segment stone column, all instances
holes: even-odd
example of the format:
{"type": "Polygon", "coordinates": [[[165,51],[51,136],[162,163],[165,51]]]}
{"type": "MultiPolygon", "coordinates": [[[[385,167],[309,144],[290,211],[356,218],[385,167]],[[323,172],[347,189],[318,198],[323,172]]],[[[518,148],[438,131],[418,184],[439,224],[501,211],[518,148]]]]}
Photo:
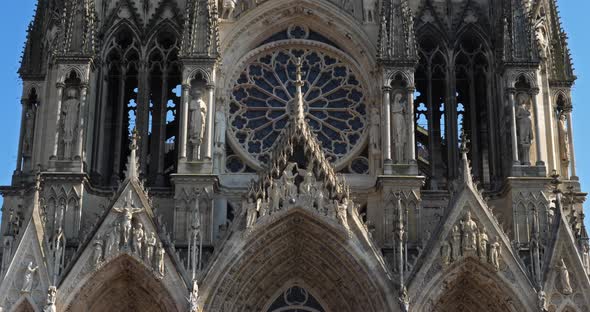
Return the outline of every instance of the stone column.
{"type": "Polygon", "coordinates": [[[184,84],[182,87],[182,95],[180,113],[181,111],[180,122],[180,129],[179,134],[180,132],[179,145],[179,160],[187,161],[187,145],[188,123],[188,109],[190,98],[189,92],[191,88],[191,85],[184,84]]]}
{"type": "Polygon", "coordinates": [[[17,165],[16,170],[17,172],[21,172],[22,168],[23,158],[23,148],[25,129],[26,125],[25,124],[27,108],[28,100],[23,98],[21,101],[22,112],[21,113],[21,122],[20,137],[18,146],[17,159],[17,165]]]}
{"type": "Polygon", "coordinates": [[[80,160],[82,163],[84,160],[83,154],[84,152],[84,142],[85,124],[86,104],[87,100],[88,84],[81,84],[80,95],[79,118],[78,137],[74,151],[74,160],[80,160]]]}
{"type": "Polygon", "coordinates": [[[509,95],[509,100],[511,124],[511,138],[513,158],[513,164],[520,165],[518,153],[518,140],[517,133],[516,114],[515,90],[511,88],[507,90],[509,95]]]}
{"type": "Polygon", "coordinates": [[[211,84],[206,85],[208,99],[207,100],[207,112],[206,131],[205,142],[204,148],[202,152],[201,157],[203,159],[212,160],[212,146],[213,146],[212,142],[214,137],[213,132],[214,115],[215,103],[215,96],[214,98],[215,90],[215,86],[211,84]]]}
{"type": "Polygon", "coordinates": [[[384,162],[388,163],[392,161],[391,140],[391,106],[390,99],[391,87],[387,86],[383,88],[383,103],[384,133],[383,142],[384,162]]]}
{"type": "Polygon", "coordinates": [[[541,144],[543,136],[541,134],[541,127],[539,117],[539,111],[537,103],[537,96],[539,92],[539,89],[532,89],[530,92],[530,96],[532,100],[535,127],[534,132],[535,130],[536,145],[535,143],[537,159],[536,162],[536,166],[544,166],[545,164],[542,158],[542,149],[541,144]]]}
{"type": "Polygon", "coordinates": [[[569,147],[570,153],[570,160],[571,174],[570,179],[574,180],[578,180],[576,169],[576,162],[574,148],[573,124],[572,112],[572,108],[573,107],[569,106],[564,111],[566,114],[568,130],[569,147]]]}
{"type": "Polygon", "coordinates": [[[61,121],[61,109],[63,98],[63,91],[65,87],[65,84],[61,82],[57,84],[57,91],[56,114],[56,125],[53,145],[53,152],[51,158],[55,160],[56,159],[57,159],[59,143],[59,137],[60,131],[59,129],[61,121]]]}
{"type": "Polygon", "coordinates": [[[409,127],[407,145],[407,158],[409,163],[412,164],[416,163],[416,153],[415,132],[416,124],[415,119],[414,96],[415,88],[411,87],[407,89],[408,96],[407,97],[408,104],[407,123],[409,127]]]}

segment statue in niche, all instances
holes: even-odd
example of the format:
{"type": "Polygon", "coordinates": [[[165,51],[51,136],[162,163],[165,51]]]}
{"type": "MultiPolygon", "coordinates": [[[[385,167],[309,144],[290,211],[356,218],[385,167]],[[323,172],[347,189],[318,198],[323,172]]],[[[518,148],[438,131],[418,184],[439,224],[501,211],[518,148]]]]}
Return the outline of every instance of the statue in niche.
{"type": "Polygon", "coordinates": [[[447,265],[450,263],[451,259],[451,246],[449,242],[445,240],[442,242],[441,251],[442,264],[447,265]]]}
{"type": "Polygon", "coordinates": [[[498,270],[500,266],[499,263],[500,244],[499,241],[498,237],[496,237],[494,242],[490,244],[490,254],[489,261],[496,270],[498,270]]]}
{"type": "Polygon", "coordinates": [[[545,29],[543,26],[542,21],[539,21],[536,27],[535,31],[537,39],[538,45],[539,43],[540,57],[545,60],[548,56],[549,47],[549,43],[545,29]]]}
{"type": "Polygon", "coordinates": [[[269,209],[270,214],[276,213],[280,210],[281,190],[279,185],[275,181],[271,179],[270,181],[269,192],[269,209]]]}
{"type": "Polygon", "coordinates": [[[374,106],[371,110],[371,117],[370,140],[370,150],[374,157],[378,159],[381,153],[380,145],[381,129],[380,120],[381,122],[381,116],[378,108],[374,106]]]}
{"type": "Polygon", "coordinates": [[[297,194],[297,187],[295,183],[296,174],[294,173],[294,169],[298,169],[296,163],[290,162],[287,166],[283,172],[283,181],[284,195],[289,201],[293,202],[297,194]]]}
{"type": "Polygon", "coordinates": [[[25,272],[23,280],[23,285],[21,289],[21,293],[30,293],[32,290],[34,275],[37,271],[38,270],[38,266],[34,266],[34,265],[33,261],[30,261],[27,266],[25,270],[25,272]]]}
{"type": "Polygon", "coordinates": [[[189,128],[189,141],[192,147],[192,160],[195,161],[200,159],[201,147],[205,134],[207,118],[207,108],[206,103],[202,99],[201,91],[193,88],[191,91],[191,99],[189,103],[189,111],[190,115],[189,128]]]}
{"type": "Polygon", "coordinates": [[[75,88],[69,88],[66,92],[67,97],[63,104],[62,111],[62,124],[63,130],[62,134],[63,150],[64,159],[70,159],[72,155],[74,141],[77,135],[78,122],[79,118],[78,115],[80,102],[78,98],[78,90],[75,88]]]}
{"type": "Polygon", "coordinates": [[[488,241],[489,241],[487,233],[486,235],[486,230],[484,226],[480,231],[479,240],[479,246],[480,258],[484,260],[485,261],[488,257],[487,253],[488,251],[488,241]]]}
{"type": "Polygon", "coordinates": [[[133,230],[133,248],[135,253],[141,258],[142,256],[142,245],[144,237],[143,223],[138,222],[133,230]]]}
{"type": "Polygon", "coordinates": [[[559,117],[558,126],[558,130],[560,153],[561,161],[564,163],[569,163],[570,159],[569,140],[567,125],[567,117],[564,113],[560,113],[559,117]]]}
{"type": "Polygon", "coordinates": [[[377,9],[376,0],[363,0],[364,21],[368,23],[372,23],[375,22],[375,10],[377,9]]]}
{"type": "Polygon", "coordinates": [[[246,222],[246,226],[247,228],[251,228],[256,222],[257,218],[257,206],[254,202],[252,198],[248,198],[247,202],[245,203],[245,207],[247,215],[246,222]]]}
{"type": "Polygon", "coordinates": [[[476,223],[472,220],[470,211],[468,211],[466,215],[465,220],[461,222],[463,234],[463,252],[471,252],[476,250],[477,248],[478,232],[478,228],[476,223]]]}
{"type": "Polygon", "coordinates": [[[119,225],[116,221],[111,225],[111,229],[109,233],[107,233],[106,246],[105,254],[105,258],[111,255],[112,255],[119,250],[120,240],[120,236],[121,234],[119,230],[119,225]]]}
{"type": "Polygon", "coordinates": [[[97,238],[94,242],[94,249],[92,261],[92,265],[96,267],[97,267],[102,263],[103,257],[103,241],[99,238],[97,238]]]}
{"type": "Polygon", "coordinates": [[[50,286],[48,290],[46,304],[43,310],[43,312],[56,312],[56,305],[55,307],[57,290],[55,286],[50,286]]]}
{"type": "Polygon", "coordinates": [[[156,239],[155,232],[152,232],[147,236],[146,241],[146,249],[145,251],[144,258],[147,263],[151,263],[152,261],[152,256],[154,252],[156,245],[156,239]]]}
{"type": "Polygon", "coordinates": [[[30,105],[25,112],[25,121],[23,139],[23,143],[22,152],[24,156],[30,156],[32,152],[33,136],[34,132],[35,116],[35,111],[30,105]]]}
{"type": "Polygon", "coordinates": [[[404,162],[404,155],[406,140],[406,131],[407,127],[406,122],[406,111],[403,100],[403,95],[401,92],[397,92],[394,97],[394,100],[391,109],[391,113],[392,115],[391,120],[393,128],[393,133],[392,138],[393,142],[393,146],[395,153],[395,157],[394,162],[399,164],[404,162]]]}
{"type": "Polygon", "coordinates": [[[113,208],[114,211],[122,214],[123,219],[121,223],[120,223],[124,246],[127,248],[129,247],[129,242],[131,234],[132,226],[133,214],[139,213],[143,211],[143,208],[117,208],[113,208]]]}
{"type": "Polygon", "coordinates": [[[227,120],[225,110],[223,105],[220,105],[215,114],[215,137],[214,141],[216,146],[223,146],[225,145],[227,126],[227,120]]]}
{"type": "Polygon", "coordinates": [[[518,106],[516,109],[516,118],[518,134],[518,140],[519,158],[523,165],[530,165],[530,149],[532,142],[533,138],[532,125],[531,114],[529,110],[529,96],[523,92],[518,95],[518,106]]]}
{"type": "Polygon", "coordinates": [[[560,284],[560,292],[565,295],[569,295],[573,293],[573,290],[571,284],[569,272],[564,260],[565,259],[561,259],[558,266],[556,267],[560,284]]]}
{"type": "Polygon", "coordinates": [[[460,255],[461,234],[458,226],[454,226],[452,230],[452,257],[454,261],[458,260],[460,258],[461,254],[460,255]]]}
{"type": "Polygon", "coordinates": [[[165,251],[162,245],[162,243],[159,243],[157,248],[156,251],[156,269],[159,273],[159,274],[163,276],[165,272],[164,259],[165,251]]]}

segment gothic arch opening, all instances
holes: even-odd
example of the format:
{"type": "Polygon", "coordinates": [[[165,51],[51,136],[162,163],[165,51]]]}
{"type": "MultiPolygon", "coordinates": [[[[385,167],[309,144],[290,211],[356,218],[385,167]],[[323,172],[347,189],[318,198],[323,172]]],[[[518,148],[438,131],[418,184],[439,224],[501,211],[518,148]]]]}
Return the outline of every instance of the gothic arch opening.
{"type": "Polygon", "coordinates": [[[388,297],[388,284],[385,280],[385,272],[378,271],[379,264],[369,264],[366,256],[357,255],[358,245],[343,228],[339,229],[337,224],[330,224],[319,220],[304,209],[295,209],[270,224],[265,224],[263,230],[250,233],[244,245],[231,251],[234,255],[216,268],[211,269],[214,275],[204,278],[212,281],[210,293],[204,307],[226,312],[249,311],[267,311],[269,301],[277,298],[276,289],[281,289],[291,281],[297,280],[315,289],[314,297],[322,302],[322,306],[325,311],[368,311],[385,311],[393,309],[393,305],[388,297]]]}
{"type": "Polygon", "coordinates": [[[27,297],[24,297],[20,302],[20,303],[15,304],[14,308],[9,311],[10,312],[37,312],[38,310],[34,308],[33,304],[30,301],[27,297]]]}
{"type": "Polygon", "coordinates": [[[65,310],[69,312],[83,311],[92,312],[102,312],[106,311],[119,312],[174,312],[178,311],[172,297],[161,281],[155,278],[150,270],[136,260],[127,255],[123,255],[108,263],[90,278],[86,280],[85,284],[76,289],[76,293],[65,310]]]}

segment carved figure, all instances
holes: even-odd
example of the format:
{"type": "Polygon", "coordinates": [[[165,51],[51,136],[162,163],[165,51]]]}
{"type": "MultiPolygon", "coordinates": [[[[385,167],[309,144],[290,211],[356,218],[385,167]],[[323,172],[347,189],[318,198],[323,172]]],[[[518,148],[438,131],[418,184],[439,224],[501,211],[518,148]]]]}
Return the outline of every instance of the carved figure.
{"type": "Polygon", "coordinates": [[[289,200],[293,200],[297,195],[297,186],[295,185],[295,181],[296,175],[297,174],[293,173],[294,169],[297,169],[297,164],[292,162],[290,162],[287,166],[283,172],[283,185],[285,198],[289,200]]]}
{"type": "Polygon", "coordinates": [[[519,157],[523,165],[530,165],[530,147],[532,143],[533,137],[531,115],[528,104],[529,98],[527,94],[521,93],[518,97],[518,106],[516,110],[516,117],[518,132],[518,139],[519,157]]]}
{"type": "Polygon", "coordinates": [[[499,264],[499,260],[500,244],[498,240],[498,237],[496,237],[494,242],[490,244],[490,264],[492,264],[496,270],[498,270],[500,266],[499,264]]]}
{"type": "Polygon", "coordinates": [[[63,104],[62,112],[63,130],[62,134],[62,138],[64,149],[64,158],[69,159],[72,155],[72,148],[74,140],[77,135],[78,121],[79,102],[78,97],[78,92],[76,88],[71,88],[66,91],[67,98],[63,104]]]}
{"type": "Polygon", "coordinates": [[[146,241],[146,250],[144,256],[144,258],[147,263],[151,263],[152,261],[152,257],[154,250],[156,246],[156,239],[155,232],[152,232],[147,236],[146,241]]]}
{"type": "Polygon", "coordinates": [[[25,116],[25,123],[23,139],[23,149],[22,154],[29,157],[32,151],[33,137],[35,118],[35,111],[32,107],[28,107],[25,116]]]}
{"type": "Polygon", "coordinates": [[[488,249],[488,241],[489,241],[487,233],[486,235],[486,230],[484,226],[480,231],[479,240],[479,250],[480,258],[484,260],[488,259],[488,253],[487,255],[488,249]]]}
{"type": "Polygon", "coordinates": [[[160,244],[159,242],[158,247],[156,250],[156,268],[160,274],[160,275],[164,275],[164,255],[166,252],[163,247],[161,242],[160,244]]]}
{"type": "Polygon", "coordinates": [[[449,242],[445,240],[442,243],[441,249],[441,253],[442,263],[445,265],[449,264],[451,260],[451,246],[449,242]]]}
{"type": "Polygon", "coordinates": [[[143,224],[138,222],[136,226],[133,230],[133,248],[135,253],[141,258],[142,256],[142,246],[144,235],[143,224]]]}
{"type": "Polygon", "coordinates": [[[565,163],[569,163],[570,157],[569,143],[569,139],[567,125],[567,116],[562,113],[559,117],[558,128],[559,126],[559,141],[561,160],[565,163]]]}
{"type": "Polygon", "coordinates": [[[364,21],[369,23],[373,23],[374,22],[376,18],[375,13],[376,8],[377,10],[376,0],[363,0],[364,21]]]}
{"type": "Polygon", "coordinates": [[[269,198],[269,209],[270,214],[276,213],[280,210],[281,192],[280,187],[275,181],[271,180],[270,179],[269,198]]]}
{"type": "Polygon", "coordinates": [[[48,290],[46,304],[43,310],[43,312],[56,312],[56,308],[55,304],[56,300],[56,296],[57,290],[55,286],[50,286],[48,290]]]}
{"type": "Polygon", "coordinates": [[[23,285],[21,289],[21,293],[30,293],[32,289],[33,281],[35,272],[38,270],[38,266],[34,266],[34,262],[30,261],[27,266],[25,270],[24,278],[23,279],[23,285]]]}
{"type": "Polygon", "coordinates": [[[198,310],[198,304],[197,306],[198,298],[198,294],[199,290],[198,288],[198,284],[196,280],[194,280],[193,283],[192,290],[190,294],[188,299],[189,305],[189,311],[192,312],[197,312],[198,310]]]}
{"type": "Polygon", "coordinates": [[[316,181],[313,171],[313,167],[311,167],[307,170],[305,170],[305,175],[304,173],[303,181],[300,185],[300,191],[299,189],[300,194],[306,194],[312,196],[314,196],[313,191],[315,187],[316,181]]]}
{"type": "Polygon", "coordinates": [[[189,129],[189,141],[192,147],[192,160],[194,161],[200,159],[200,151],[203,141],[205,133],[207,111],[207,107],[201,96],[201,92],[195,89],[192,89],[191,94],[191,99],[189,105],[190,118],[189,129]]]}
{"type": "Polygon", "coordinates": [[[119,225],[116,221],[115,223],[113,223],[111,227],[111,231],[107,234],[107,240],[105,254],[105,258],[113,254],[114,254],[114,252],[119,250],[120,240],[120,236],[121,234],[119,230],[119,225]]]}
{"type": "Polygon", "coordinates": [[[546,294],[543,290],[539,290],[538,295],[537,301],[538,309],[541,312],[547,312],[547,301],[546,294]]]}
{"type": "Polygon", "coordinates": [[[347,220],[347,212],[348,200],[345,198],[341,204],[338,204],[336,205],[337,209],[337,216],[339,220],[339,221],[342,225],[346,226],[348,225],[347,220]]]}
{"type": "Polygon", "coordinates": [[[380,149],[380,141],[381,133],[380,122],[381,118],[378,107],[373,107],[371,110],[371,121],[370,140],[371,150],[373,154],[379,156],[381,152],[380,149]]]}
{"type": "Polygon", "coordinates": [[[573,289],[572,288],[568,269],[565,263],[564,259],[561,259],[558,266],[555,268],[557,269],[560,283],[560,292],[565,295],[569,295],[573,293],[573,289]]]}
{"type": "Polygon", "coordinates": [[[97,267],[101,264],[103,257],[103,241],[100,239],[96,239],[94,242],[94,248],[92,264],[96,267],[97,267]]]}
{"type": "Polygon", "coordinates": [[[464,221],[462,221],[462,230],[464,235],[463,238],[463,252],[475,251],[477,247],[477,243],[478,231],[477,224],[472,220],[470,211],[468,211],[464,221]]]}
{"type": "Polygon", "coordinates": [[[404,95],[400,92],[395,94],[393,103],[391,109],[392,119],[391,117],[392,126],[394,130],[392,137],[395,150],[395,163],[403,163],[404,159],[404,153],[406,141],[406,113],[404,105],[402,101],[404,95]]]}
{"type": "Polygon", "coordinates": [[[226,115],[222,105],[216,112],[215,115],[215,137],[214,141],[216,146],[224,146],[225,144],[226,135],[227,127],[226,115]]]}
{"type": "Polygon", "coordinates": [[[120,222],[121,230],[123,237],[123,243],[125,247],[129,247],[129,241],[131,233],[133,214],[139,213],[143,211],[143,208],[113,208],[114,212],[122,213],[123,219],[121,223],[120,222]]]}
{"type": "Polygon", "coordinates": [[[452,230],[452,257],[454,261],[458,260],[460,258],[460,254],[461,234],[459,229],[458,226],[454,226],[452,230]]]}
{"type": "Polygon", "coordinates": [[[236,7],[237,0],[223,0],[222,5],[223,5],[222,18],[229,19],[230,19],[233,17],[233,13],[236,7]]]}
{"type": "Polygon", "coordinates": [[[315,201],[317,210],[319,214],[324,216],[328,213],[325,211],[324,198],[324,193],[322,189],[318,189],[317,193],[316,191],[315,201]]]}
{"type": "Polygon", "coordinates": [[[246,208],[247,216],[246,220],[247,218],[246,224],[247,228],[251,228],[256,222],[257,218],[257,206],[254,202],[252,198],[248,198],[248,200],[245,207],[246,208]]]}

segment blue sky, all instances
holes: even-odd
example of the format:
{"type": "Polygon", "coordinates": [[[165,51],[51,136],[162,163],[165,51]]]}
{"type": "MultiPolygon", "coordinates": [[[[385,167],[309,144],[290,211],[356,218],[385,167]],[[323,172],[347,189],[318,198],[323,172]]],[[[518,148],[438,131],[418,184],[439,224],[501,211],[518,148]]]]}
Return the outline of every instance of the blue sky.
{"type": "MultiPolygon", "coordinates": [[[[11,181],[11,176],[16,165],[17,145],[20,123],[20,100],[22,85],[17,74],[20,58],[25,40],[27,27],[33,16],[36,0],[27,0],[9,1],[5,0],[0,3],[0,29],[3,29],[2,44],[0,51],[0,96],[3,101],[0,111],[0,133],[2,133],[2,144],[0,155],[0,185],[9,185],[11,181]]],[[[590,103],[590,68],[590,57],[585,57],[590,49],[590,42],[588,34],[587,12],[590,12],[590,1],[578,0],[559,0],[563,25],[569,34],[569,41],[575,64],[578,80],[574,88],[574,96],[573,100],[574,108],[575,141],[578,166],[578,174],[581,178],[583,190],[589,190],[590,184],[590,159],[583,157],[590,154],[590,146],[588,138],[590,131],[590,103]]]]}

